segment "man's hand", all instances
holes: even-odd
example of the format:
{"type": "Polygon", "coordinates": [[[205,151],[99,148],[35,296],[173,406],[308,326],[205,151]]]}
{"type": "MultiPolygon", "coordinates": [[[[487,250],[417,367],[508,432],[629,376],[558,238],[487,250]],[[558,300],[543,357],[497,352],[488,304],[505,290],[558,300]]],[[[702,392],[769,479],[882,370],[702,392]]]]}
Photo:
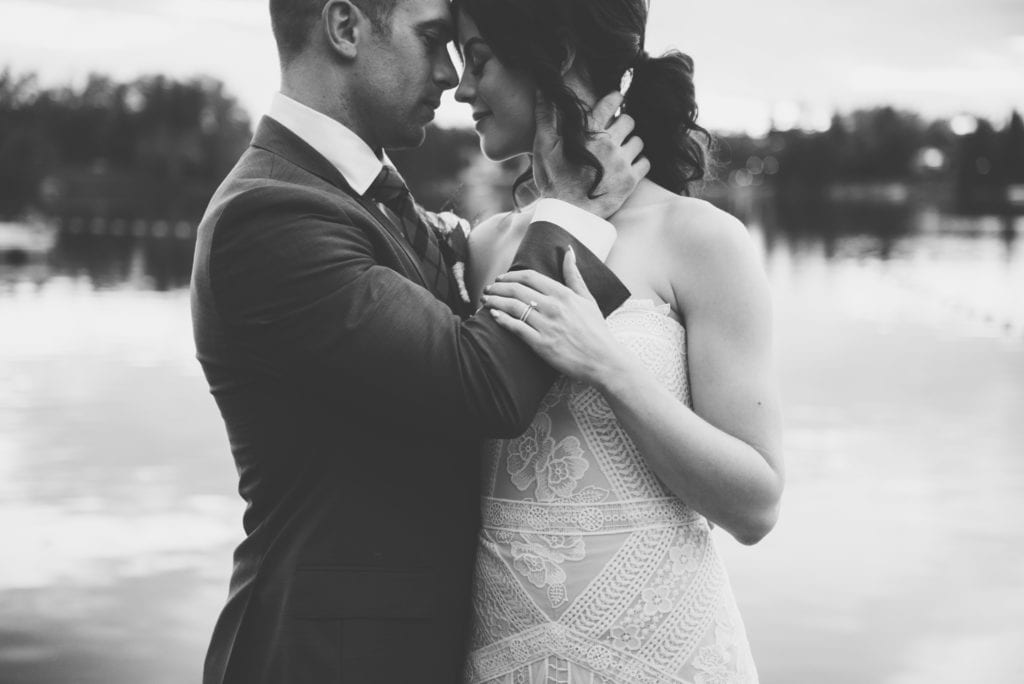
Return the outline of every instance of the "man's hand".
{"type": "Polygon", "coordinates": [[[617,92],[612,92],[596,103],[587,123],[589,129],[598,133],[587,143],[587,149],[598,159],[604,170],[604,177],[590,197],[589,192],[595,177],[593,169],[572,164],[565,158],[563,140],[558,136],[554,106],[538,92],[536,108],[536,132],[533,151],[534,178],[541,197],[563,200],[602,218],[607,218],[616,212],[650,170],[650,162],[642,156],[643,142],[636,136],[629,137],[635,125],[634,119],[625,114],[615,117],[615,113],[622,104],[623,96],[617,92]]]}

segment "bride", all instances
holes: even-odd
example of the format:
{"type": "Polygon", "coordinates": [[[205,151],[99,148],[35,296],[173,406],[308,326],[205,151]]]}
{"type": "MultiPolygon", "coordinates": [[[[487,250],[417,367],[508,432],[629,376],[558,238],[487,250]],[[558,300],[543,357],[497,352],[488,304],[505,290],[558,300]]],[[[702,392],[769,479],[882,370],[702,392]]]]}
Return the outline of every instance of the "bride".
{"type": "MultiPolygon", "coordinates": [[[[574,254],[566,254],[567,287],[532,272],[506,272],[530,218],[530,206],[492,218],[471,232],[470,288],[477,301],[561,373],[527,431],[517,438],[490,442],[485,455],[481,531],[476,569],[474,627],[467,672],[467,681],[513,683],[757,682],[743,623],[709,531],[716,524],[744,544],[755,544],[776,522],[783,481],[778,404],[772,362],[770,305],[766,281],[743,224],[688,192],[705,174],[704,130],[697,125],[691,59],[677,52],[651,58],[643,50],[647,0],[454,0],[459,46],[466,67],[455,98],[472,106],[484,154],[495,161],[532,152],[535,144],[565,145],[565,155],[592,168],[596,186],[602,170],[583,146],[590,107],[632,70],[623,110],[634,118],[653,170],[611,220],[618,234],[607,263],[633,295],[605,321],[574,270],[574,254]],[[535,140],[535,98],[542,97],[561,134],[557,140],[535,140]]],[[[529,172],[516,183],[519,190],[529,187],[529,172]]]]}

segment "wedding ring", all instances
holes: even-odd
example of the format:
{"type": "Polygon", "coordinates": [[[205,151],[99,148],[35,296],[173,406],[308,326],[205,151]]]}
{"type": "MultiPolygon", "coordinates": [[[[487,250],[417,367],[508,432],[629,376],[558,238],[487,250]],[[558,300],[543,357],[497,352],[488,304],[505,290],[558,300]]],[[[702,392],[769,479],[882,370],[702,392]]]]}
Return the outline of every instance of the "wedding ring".
{"type": "Polygon", "coordinates": [[[537,304],[534,300],[528,303],[528,304],[522,315],[519,317],[520,322],[526,323],[528,317],[533,310],[537,308],[537,304]]]}

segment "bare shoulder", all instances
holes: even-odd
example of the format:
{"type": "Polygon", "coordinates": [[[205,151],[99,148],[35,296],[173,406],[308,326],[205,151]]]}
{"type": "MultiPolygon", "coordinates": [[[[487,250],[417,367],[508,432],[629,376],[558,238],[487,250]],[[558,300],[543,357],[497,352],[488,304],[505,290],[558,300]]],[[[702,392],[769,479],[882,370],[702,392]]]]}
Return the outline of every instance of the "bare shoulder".
{"type": "Polygon", "coordinates": [[[497,275],[508,269],[518,244],[517,231],[524,220],[528,222],[529,218],[524,218],[525,212],[503,212],[490,217],[476,225],[469,233],[469,256],[468,283],[471,295],[475,300],[479,298],[483,284],[492,282],[497,275]]]}
{"type": "Polygon", "coordinates": [[[741,221],[731,214],[702,199],[686,197],[680,197],[671,203],[662,216],[659,228],[659,239],[672,253],[672,257],[684,260],[690,267],[703,263],[755,257],[754,245],[747,228],[741,221]]]}
{"type": "Polygon", "coordinates": [[[532,206],[525,210],[516,212],[512,211],[499,212],[483,220],[471,228],[469,235],[470,249],[488,249],[492,247],[513,229],[519,226],[524,222],[528,223],[532,214],[532,206]]]}
{"type": "Polygon", "coordinates": [[[471,248],[483,248],[493,243],[501,233],[502,226],[507,223],[511,215],[511,212],[500,212],[481,221],[471,228],[468,238],[471,248]]]}
{"type": "Polygon", "coordinates": [[[671,208],[663,213],[659,228],[659,244],[663,245],[668,261],[668,278],[680,308],[691,314],[699,310],[718,316],[734,312],[741,318],[751,316],[754,310],[766,311],[769,306],[768,283],[760,256],[747,228],[739,219],[706,201],[693,198],[681,197],[671,203],[671,208]]]}

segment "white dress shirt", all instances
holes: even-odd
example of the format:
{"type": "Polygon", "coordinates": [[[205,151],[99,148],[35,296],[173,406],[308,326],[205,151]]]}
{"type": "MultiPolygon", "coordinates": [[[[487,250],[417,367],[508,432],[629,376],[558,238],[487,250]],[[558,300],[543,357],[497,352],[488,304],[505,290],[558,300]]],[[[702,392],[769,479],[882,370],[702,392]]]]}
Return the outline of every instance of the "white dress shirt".
{"type": "MultiPolygon", "coordinates": [[[[330,117],[298,102],[281,93],[276,92],[267,115],[290,130],[328,160],[341,174],[355,192],[364,195],[379,174],[384,164],[390,162],[385,155],[382,159],[352,130],[330,117]]],[[[604,262],[617,238],[616,230],[609,222],[566,202],[554,199],[541,199],[534,208],[533,221],[545,221],[555,224],[568,232],[604,262]]]]}

